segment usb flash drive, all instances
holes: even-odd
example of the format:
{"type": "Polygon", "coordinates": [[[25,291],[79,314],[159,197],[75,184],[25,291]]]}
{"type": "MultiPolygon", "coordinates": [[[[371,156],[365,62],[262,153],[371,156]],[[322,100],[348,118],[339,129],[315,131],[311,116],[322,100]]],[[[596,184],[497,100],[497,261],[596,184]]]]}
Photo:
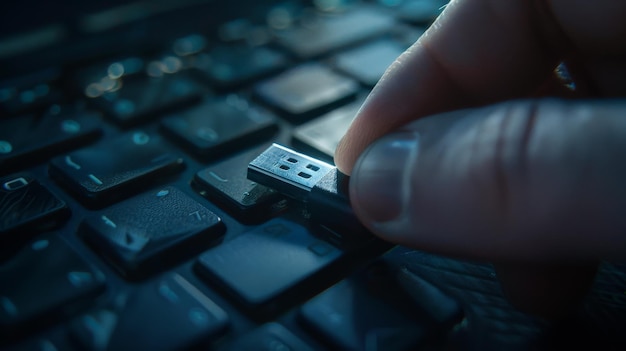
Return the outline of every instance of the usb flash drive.
{"type": "Polygon", "coordinates": [[[343,242],[351,242],[355,240],[361,240],[372,237],[355,216],[352,210],[348,196],[348,183],[349,177],[339,172],[337,168],[327,163],[302,154],[280,145],[273,144],[256,158],[248,166],[247,178],[251,180],[274,189],[279,192],[290,197],[306,203],[311,215],[311,219],[330,230],[343,242]]]}

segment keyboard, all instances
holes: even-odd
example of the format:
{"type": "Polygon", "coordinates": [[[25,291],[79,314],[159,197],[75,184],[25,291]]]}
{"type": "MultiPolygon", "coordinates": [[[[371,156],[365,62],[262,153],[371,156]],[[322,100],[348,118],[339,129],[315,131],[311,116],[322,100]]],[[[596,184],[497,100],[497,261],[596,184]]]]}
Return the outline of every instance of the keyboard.
{"type": "Polygon", "coordinates": [[[341,240],[352,233],[335,232],[312,221],[307,206],[246,178],[247,165],[273,143],[285,144],[303,153],[330,163],[338,142],[366,96],[391,62],[422,34],[446,4],[438,0],[323,1],[242,1],[239,5],[203,0],[138,2],[99,10],[39,31],[37,39],[1,39],[0,120],[0,350],[176,350],[187,349],[244,350],[546,350],[579,345],[623,350],[626,321],[626,264],[604,262],[583,308],[568,323],[556,325],[517,311],[505,299],[490,263],[464,261],[391,245],[363,232],[356,240],[341,240]]]}

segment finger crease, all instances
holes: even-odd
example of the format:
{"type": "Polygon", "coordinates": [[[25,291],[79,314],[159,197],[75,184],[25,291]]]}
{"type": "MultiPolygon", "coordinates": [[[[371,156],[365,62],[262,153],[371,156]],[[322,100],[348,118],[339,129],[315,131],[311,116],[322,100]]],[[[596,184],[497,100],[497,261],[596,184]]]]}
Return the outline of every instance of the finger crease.
{"type": "Polygon", "coordinates": [[[522,176],[526,179],[526,174],[528,169],[527,164],[528,166],[528,154],[527,150],[528,150],[530,142],[536,121],[537,117],[537,111],[538,107],[537,103],[532,103],[529,107],[528,114],[522,136],[520,144],[519,167],[519,171],[522,176]]]}
{"type": "Polygon", "coordinates": [[[496,202],[500,207],[501,219],[500,223],[501,227],[499,231],[503,232],[505,230],[504,225],[509,222],[510,214],[510,198],[505,161],[503,157],[505,145],[507,141],[506,133],[509,124],[512,118],[511,113],[507,111],[500,125],[499,136],[497,139],[495,147],[494,168],[494,177],[496,189],[496,202]]]}
{"type": "MultiPolygon", "coordinates": [[[[485,97],[475,95],[473,91],[464,87],[457,79],[458,75],[454,75],[448,68],[443,61],[426,42],[422,46],[430,59],[435,64],[436,68],[440,72],[442,77],[449,83],[447,86],[452,87],[456,94],[450,101],[458,101],[455,106],[446,106],[450,110],[457,108],[471,107],[470,101],[481,101],[485,97]]],[[[448,89],[447,94],[451,93],[448,89]]]]}

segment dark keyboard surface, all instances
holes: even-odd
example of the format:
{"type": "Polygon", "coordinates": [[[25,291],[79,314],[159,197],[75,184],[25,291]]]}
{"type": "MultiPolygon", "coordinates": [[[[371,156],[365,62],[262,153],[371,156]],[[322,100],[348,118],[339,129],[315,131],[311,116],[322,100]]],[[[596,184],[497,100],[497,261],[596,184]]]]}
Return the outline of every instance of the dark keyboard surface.
{"type": "Polygon", "coordinates": [[[389,64],[425,30],[446,2],[439,0],[260,2],[249,7],[196,5],[167,10],[111,28],[94,18],[74,25],[86,34],[53,50],[42,48],[22,60],[27,67],[0,67],[0,350],[177,350],[182,349],[253,350],[434,350],[549,349],[578,345],[618,350],[626,346],[626,270],[623,264],[603,263],[594,288],[580,312],[563,328],[516,311],[504,298],[491,265],[442,257],[389,245],[364,233],[362,240],[347,246],[336,244],[343,235],[312,223],[306,206],[246,179],[246,165],[274,141],[331,163],[337,143],[364,99],[389,64]]]}

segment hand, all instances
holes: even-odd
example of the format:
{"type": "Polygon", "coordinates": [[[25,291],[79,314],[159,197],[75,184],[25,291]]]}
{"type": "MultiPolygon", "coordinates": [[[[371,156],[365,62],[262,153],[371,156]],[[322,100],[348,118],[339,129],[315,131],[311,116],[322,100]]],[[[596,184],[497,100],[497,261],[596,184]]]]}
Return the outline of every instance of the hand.
{"type": "Polygon", "coordinates": [[[495,261],[505,289],[514,302],[533,312],[551,316],[560,314],[583,293],[593,276],[595,261],[626,257],[626,100],[613,98],[626,96],[626,2],[610,0],[589,1],[585,0],[453,0],[429,30],[390,67],[366,101],[337,150],[335,160],[340,170],[351,175],[351,199],[357,216],[372,232],[390,241],[428,251],[495,261]],[[564,61],[576,86],[575,93],[563,88],[553,70],[564,61]],[[537,98],[538,94],[554,98],[537,98]]]}

